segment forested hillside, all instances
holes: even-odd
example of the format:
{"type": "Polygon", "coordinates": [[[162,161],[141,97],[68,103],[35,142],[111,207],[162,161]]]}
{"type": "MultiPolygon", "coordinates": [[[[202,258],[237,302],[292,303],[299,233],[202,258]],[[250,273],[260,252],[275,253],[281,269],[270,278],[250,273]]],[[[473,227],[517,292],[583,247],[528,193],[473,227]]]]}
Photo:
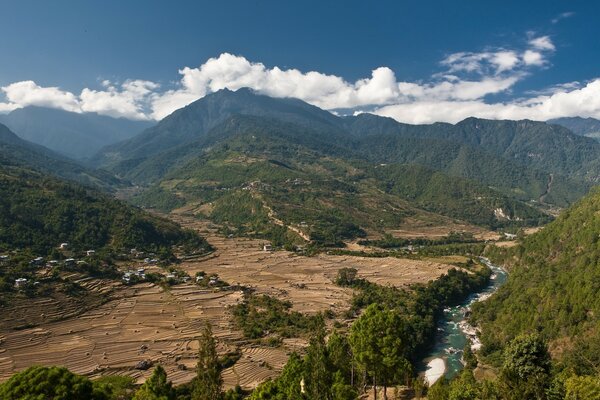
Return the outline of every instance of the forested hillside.
{"type": "Polygon", "coordinates": [[[28,250],[37,255],[49,254],[63,242],[68,243],[72,250],[79,251],[90,249],[124,249],[137,248],[157,251],[161,247],[168,247],[178,244],[182,245],[188,243],[197,247],[208,246],[203,239],[191,232],[183,230],[175,223],[156,217],[94,190],[66,182],[26,169],[2,166],[0,170],[0,251],[7,252],[15,250],[23,251],[28,250]]]}
{"type": "Polygon", "coordinates": [[[559,218],[537,233],[527,238],[516,248],[495,255],[499,260],[510,267],[510,276],[507,284],[490,300],[479,304],[474,309],[474,319],[482,328],[485,354],[492,356],[510,339],[525,332],[538,332],[550,340],[550,350],[557,357],[587,373],[597,371],[600,363],[600,268],[600,191],[597,189],[571,208],[563,212],[559,218]]]}
{"type": "Polygon", "coordinates": [[[278,99],[258,94],[248,89],[241,89],[235,92],[224,90],[211,94],[175,112],[141,134],[129,140],[104,148],[94,159],[95,163],[139,184],[154,183],[202,151],[208,151],[214,143],[224,140],[222,127],[227,120],[237,115],[258,117],[271,120],[274,128],[283,123],[295,127],[279,134],[285,134],[290,143],[302,145],[326,155],[347,160],[361,160],[376,164],[383,163],[417,164],[453,176],[475,180],[487,186],[491,186],[509,196],[525,201],[534,200],[561,206],[569,205],[583,195],[600,174],[600,143],[574,134],[562,127],[531,121],[495,121],[470,118],[455,125],[440,123],[429,125],[405,125],[390,119],[367,114],[354,117],[339,117],[296,99],[278,99]]]}
{"type": "MultiPolygon", "coordinates": [[[[534,225],[548,220],[547,216],[530,206],[470,180],[452,177],[423,167],[400,165],[380,165],[328,155],[345,151],[322,143],[317,135],[293,124],[280,122],[265,118],[237,116],[225,121],[198,143],[192,143],[181,149],[188,161],[172,167],[158,184],[153,186],[134,200],[139,204],[168,210],[192,203],[204,216],[246,232],[262,232],[277,219],[302,231],[314,240],[337,243],[341,240],[364,235],[364,230],[379,232],[396,227],[409,217],[441,223],[449,218],[489,227],[498,227],[512,225],[534,225]],[[208,151],[204,151],[208,140],[213,140],[208,151]],[[291,138],[302,138],[292,143],[291,138]],[[500,216],[497,210],[501,210],[504,216],[500,216]]],[[[165,164],[148,160],[138,172],[147,173],[162,168],[165,164]]]]}
{"type": "Polygon", "coordinates": [[[0,123],[0,165],[5,166],[17,166],[29,169],[34,169],[43,173],[109,191],[116,187],[123,186],[123,182],[110,173],[100,169],[94,169],[85,167],[42,146],[31,143],[20,138],[5,126],[0,123]]]}

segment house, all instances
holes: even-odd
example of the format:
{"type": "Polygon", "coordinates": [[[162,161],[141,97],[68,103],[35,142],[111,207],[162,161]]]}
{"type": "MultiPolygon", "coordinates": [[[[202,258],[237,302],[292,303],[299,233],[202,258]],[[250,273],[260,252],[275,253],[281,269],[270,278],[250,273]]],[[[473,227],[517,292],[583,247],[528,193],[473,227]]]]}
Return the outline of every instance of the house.
{"type": "Polygon", "coordinates": [[[137,275],[141,277],[141,276],[145,275],[145,269],[143,268],[139,268],[137,271],[137,275]]]}
{"type": "Polygon", "coordinates": [[[264,245],[263,246],[263,251],[268,252],[272,251],[273,249],[271,244],[266,244],[264,245]]]}
{"type": "Polygon", "coordinates": [[[17,278],[15,281],[15,286],[16,288],[20,288],[24,287],[27,283],[28,280],[24,278],[17,278]]]}
{"type": "Polygon", "coordinates": [[[9,261],[10,257],[7,255],[1,255],[0,258],[0,264],[3,264],[9,261]]]}
{"type": "Polygon", "coordinates": [[[64,263],[65,266],[71,266],[75,265],[76,260],[72,258],[69,258],[65,260],[64,263]]]}
{"type": "Polygon", "coordinates": [[[125,283],[129,283],[131,279],[131,273],[129,272],[125,272],[122,278],[122,279],[125,283]]]}
{"type": "Polygon", "coordinates": [[[59,245],[59,249],[61,250],[65,250],[68,249],[69,245],[69,244],[65,242],[66,243],[62,243],[59,245]]]}
{"type": "Polygon", "coordinates": [[[517,235],[516,234],[506,233],[505,231],[504,236],[505,238],[509,240],[513,240],[517,238],[517,235]]]}
{"type": "Polygon", "coordinates": [[[87,256],[90,257],[94,256],[96,252],[94,251],[96,250],[87,250],[86,253],[87,256]]]}
{"type": "Polygon", "coordinates": [[[30,261],[30,264],[33,265],[42,265],[44,261],[43,257],[38,257],[30,261]]]}
{"type": "Polygon", "coordinates": [[[76,265],[80,266],[84,266],[87,265],[87,262],[83,260],[78,260],[77,262],[76,260],[76,265]]]}
{"type": "Polygon", "coordinates": [[[51,260],[48,262],[48,266],[53,267],[58,265],[58,260],[51,260]]]}

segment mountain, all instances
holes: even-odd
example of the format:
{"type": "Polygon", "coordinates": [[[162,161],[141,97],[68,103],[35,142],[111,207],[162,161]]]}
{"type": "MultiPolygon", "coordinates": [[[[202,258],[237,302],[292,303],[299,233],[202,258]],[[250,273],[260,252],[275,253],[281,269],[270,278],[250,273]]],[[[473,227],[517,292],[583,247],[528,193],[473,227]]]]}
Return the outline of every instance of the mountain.
{"type": "Polygon", "coordinates": [[[277,99],[258,94],[248,89],[241,89],[235,92],[224,90],[211,94],[175,112],[134,138],[106,147],[94,157],[94,163],[110,170],[118,175],[144,185],[157,182],[174,167],[182,165],[201,148],[206,149],[219,140],[218,127],[227,119],[237,115],[263,117],[292,124],[298,127],[298,134],[288,139],[295,143],[303,139],[306,146],[328,155],[346,159],[358,159],[376,164],[381,163],[416,164],[443,172],[447,175],[475,180],[519,200],[528,201],[532,200],[562,206],[568,205],[583,196],[598,177],[600,169],[600,144],[586,138],[574,135],[566,129],[553,125],[529,121],[493,121],[470,118],[457,124],[408,125],[399,123],[389,118],[366,114],[350,117],[339,117],[296,99],[277,99]],[[306,142],[305,137],[310,137],[314,144],[306,142]]]}
{"type": "Polygon", "coordinates": [[[239,115],[230,118],[214,128],[199,140],[165,153],[165,157],[150,158],[137,170],[139,174],[156,171],[166,166],[159,181],[133,200],[138,204],[168,210],[186,205],[195,212],[227,226],[237,233],[251,233],[270,236],[274,225],[290,226],[293,231],[318,242],[338,243],[339,239],[361,236],[364,231],[381,233],[393,229],[410,220],[426,223],[452,224],[455,219],[493,228],[513,224],[529,225],[547,221],[548,217],[536,209],[471,180],[448,176],[440,172],[414,165],[381,165],[350,158],[346,149],[338,148],[322,140],[322,136],[296,124],[260,117],[239,115]],[[167,163],[178,158],[178,163],[167,163]]]}
{"type": "MultiPolygon", "coordinates": [[[[437,123],[429,125],[411,125],[396,123],[392,120],[369,115],[353,117],[346,117],[346,126],[356,136],[366,138],[368,148],[386,150],[388,144],[380,145],[380,139],[427,140],[431,144],[441,140],[445,143],[451,142],[494,155],[521,166],[559,175],[584,179],[595,183],[600,177],[600,144],[591,139],[575,135],[566,128],[541,122],[530,121],[488,120],[473,118],[468,118],[456,124],[437,123]]],[[[434,151],[428,155],[418,151],[418,156],[438,157],[439,151],[434,151]]]]}
{"type": "Polygon", "coordinates": [[[537,331],[550,340],[550,348],[554,355],[568,363],[572,362],[577,365],[600,366],[600,258],[600,190],[594,189],[591,193],[576,204],[562,213],[558,218],[540,231],[528,237],[518,246],[495,257],[510,268],[509,281],[490,299],[474,307],[474,320],[482,327],[485,353],[493,357],[511,339],[523,333],[537,331]]]}
{"type": "Polygon", "coordinates": [[[184,206],[240,232],[261,232],[268,237],[273,224],[291,226],[306,237],[335,238],[392,230],[408,218],[448,218],[492,228],[514,225],[533,225],[549,220],[540,210],[550,206],[567,206],[583,196],[595,182],[600,171],[600,144],[588,138],[575,135],[563,127],[530,121],[494,121],[470,118],[455,124],[407,125],[387,118],[366,114],[349,117],[339,117],[296,99],[277,99],[243,89],[235,92],[224,90],[209,95],[175,112],[136,137],[103,149],[93,160],[116,174],[146,188],[133,200],[140,205],[168,210],[184,206]],[[393,209],[393,217],[386,215],[393,209]]]}
{"type": "MultiPolygon", "coordinates": [[[[277,99],[255,93],[250,89],[241,89],[235,92],[223,89],[174,112],[156,125],[146,130],[132,139],[108,146],[99,153],[93,160],[96,165],[113,166],[128,160],[141,160],[200,138],[212,129],[233,115],[247,115],[271,117],[284,121],[315,129],[326,134],[342,134],[342,130],[337,125],[337,118],[330,113],[297,99],[277,99]]],[[[125,162],[124,166],[130,165],[125,162]]]]}
{"type": "Polygon", "coordinates": [[[0,124],[0,165],[5,166],[16,166],[39,171],[54,176],[107,190],[123,185],[123,182],[110,173],[102,170],[94,170],[83,166],[42,146],[34,144],[20,138],[4,125],[0,124]]]}
{"type": "Polygon", "coordinates": [[[205,245],[201,238],[190,232],[184,230],[175,223],[156,217],[98,191],[20,167],[0,165],[0,252],[29,249],[36,255],[47,255],[62,242],[68,242],[71,250],[82,251],[89,249],[109,249],[136,248],[156,251],[161,247],[174,245],[192,241],[200,245],[205,245]]]}
{"type": "Polygon", "coordinates": [[[75,159],[85,159],[90,157],[103,147],[132,137],[153,124],[149,121],[135,121],[122,118],[114,118],[93,113],[86,113],[82,114],[56,109],[30,106],[23,108],[17,109],[5,115],[0,115],[0,122],[7,126],[20,137],[31,142],[38,144],[75,159]]]}
{"type": "Polygon", "coordinates": [[[563,118],[553,119],[546,122],[549,123],[559,125],[565,127],[570,130],[577,135],[584,136],[592,138],[596,140],[600,140],[600,120],[592,118],[570,117],[563,118]]]}

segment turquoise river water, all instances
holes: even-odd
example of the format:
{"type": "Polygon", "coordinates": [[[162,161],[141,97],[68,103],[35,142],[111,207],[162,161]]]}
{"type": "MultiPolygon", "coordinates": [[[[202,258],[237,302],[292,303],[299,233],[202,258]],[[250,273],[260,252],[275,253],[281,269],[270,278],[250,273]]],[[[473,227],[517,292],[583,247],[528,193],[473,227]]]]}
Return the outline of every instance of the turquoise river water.
{"type": "Polygon", "coordinates": [[[464,368],[462,360],[463,349],[469,341],[474,349],[480,348],[480,343],[474,328],[468,324],[466,316],[470,310],[470,306],[475,302],[484,300],[496,291],[507,280],[507,273],[501,267],[494,265],[486,258],[481,258],[482,262],[486,264],[493,272],[488,287],[479,292],[472,294],[465,302],[458,306],[446,308],[444,312],[444,317],[438,324],[438,331],[435,345],[428,357],[424,359],[422,371],[424,371],[427,381],[431,384],[444,374],[448,379],[453,377],[464,368]],[[442,364],[444,367],[442,372],[442,364]]]}

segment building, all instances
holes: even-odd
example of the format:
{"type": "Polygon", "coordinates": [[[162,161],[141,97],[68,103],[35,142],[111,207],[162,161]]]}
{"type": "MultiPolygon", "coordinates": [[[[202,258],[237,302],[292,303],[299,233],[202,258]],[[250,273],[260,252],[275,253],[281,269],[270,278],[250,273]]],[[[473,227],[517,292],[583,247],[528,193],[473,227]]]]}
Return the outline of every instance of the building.
{"type": "Polygon", "coordinates": [[[271,244],[265,244],[263,247],[263,251],[268,252],[272,251],[273,249],[271,244]]]}
{"type": "Polygon", "coordinates": [[[26,285],[28,280],[24,278],[19,278],[15,280],[15,287],[17,288],[21,288],[25,286],[26,285]]]}
{"type": "Polygon", "coordinates": [[[59,249],[61,250],[65,250],[68,249],[69,245],[69,244],[65,242],[66,243],[62,243],[59,245],[59,249]]]}
{"type": "Polygon", "coordinates": [[[90,257],[94,256],[96,252],[94,251],[96,250],[87,250],[86,253],[87,256],[90,257]]]}
{"type": "Polygon", "coordinates": [[[44,262],[44,261],[43,257],[38,257],[30,261],[31,266],[32,265],[36,265],[38,266],[43,264],[44,262]]]}

